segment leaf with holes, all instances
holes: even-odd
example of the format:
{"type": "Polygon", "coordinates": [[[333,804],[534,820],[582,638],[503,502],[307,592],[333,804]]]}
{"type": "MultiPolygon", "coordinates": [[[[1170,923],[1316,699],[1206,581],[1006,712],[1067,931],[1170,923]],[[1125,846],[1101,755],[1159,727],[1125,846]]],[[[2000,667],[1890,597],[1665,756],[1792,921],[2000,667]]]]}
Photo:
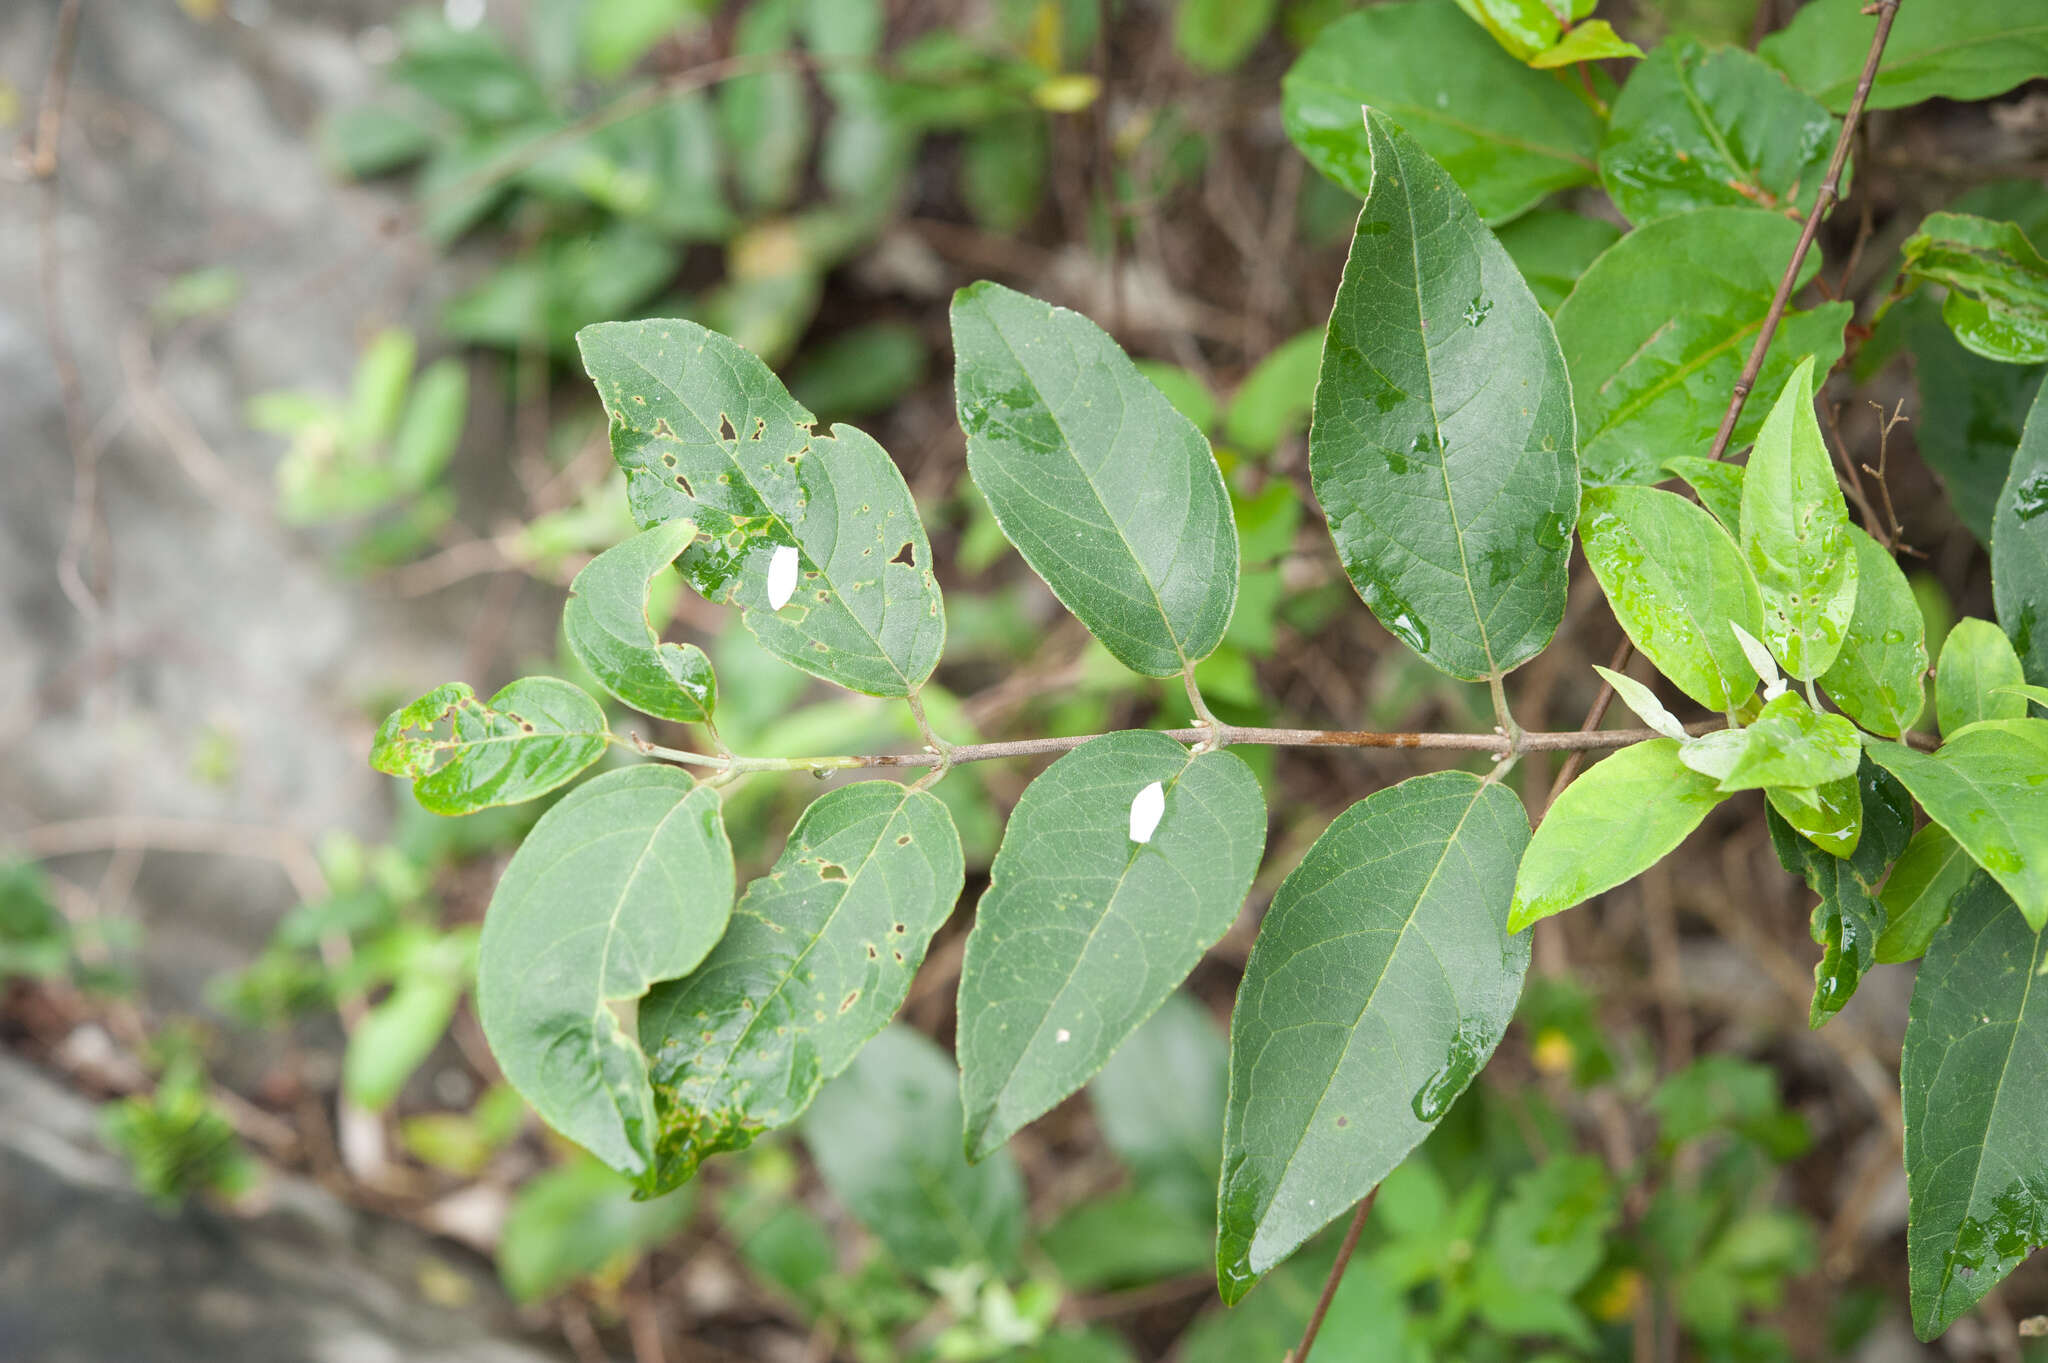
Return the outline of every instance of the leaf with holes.
{"type": "Polygon", "coordinates": [[[728,337],[681,319],[598,324],[577,333],[584,361],[610,417],[613,456],[626,474],[630,510],[643,528],[682,518],[694,521],[703,537],[686,550],[676,566],[707,599],[740,606],[743,621],[770,652],[813,675],[868,695],[907,696],[928,678],[944,646],[945,620],[927,538],[904,480],[884,450],[861,431],[840,424],[825,436],[761,360],[728,337]],[[784,547],[798,552],[798,579],[793,597],[775,603],[769,589],[770,566],[784,547]]]}
{"type": "MultiPolygon", "coordinates": [[[[1800,233],[1799,223],[1762,209],[1711,208],[1664,218],[1630,232],[1593,262],[1556,314],[1557,336],[1569,365],[1579,424],[1582,474],[1589,484],[1655,483],[1666,458],[1706,449],[1716,432],[1800,233]]],[[[1826,302],[1806,312],[1788,311],[1768,351],[1756,388],[1765,393],[1781,388],[1802,355],[1815,354],[1823,372],[1840,356],[1851,305],[1826,302]]],[[[1751,401],[1734,431],[1734,449],[1752,439],[1763,418],[1762,403],[1751,401]]],[[[1819,257],[1809,254],[1796,282],[1803,288],[1819,269],[1819,257]]]]}
{"type": "Polygon", "coordinates": [[[1902,246],[1904,279],[1911,282],[1932,281],[1948,288],[1942,309],[1943,318],[1959,342],[1975,354],[1998,362],[2026,365],[2048,361],[2048,264],[2018,225],[1965,214],[1944,212],[1929,215],[1917,233],[1902,246]]]}
{"type": "Polygon", "coordinates": [[[1871,756],[1900,779],[1932,820],[1940,825],[2007,890],[2036,931],[2048,925],[2048,748],[2048,720],[1987,720],[1950,738],[1936,754],[1928,755],[1894,743],[1870,743],[1871,756]]]}
{"type": "Polygon", "coordinates": [[[487,911],[479,949],[477,995],[479,1018],[505,1076],[549,1124],[652,1193],[656,1115],[645,1056],[616,1009],[634,1004],[657,982],[682,977],[703,960],[725,930],[734,893],[734,872],[717,793],[672,767],[644,766],[606,773],[579,787],[543,815],[508,864],[487,911]]]}
{"type": "Polygon", "coordinates": [[[2024,718],[2028,712],[2026,698],[2013,690],[2024,682],[2023,667],[2012,643],[1997,625],[1979,618],[1966,618],[1953,625],[1942,647],[1935,676],[1936,712],[1942,734],[1952,736],[1971,724],[1986,720],[2024,718]]]}
{"type": "Polygon", "coordinates": [[[1992,583],[1998,619],[2013,641],[2029,681],[2048,686],[2048,402],[2036,397],[1995,510],[1991,545],[1992,583]]]}
{"type": "Polygon", "coordinates": [[[484,703],[466,683],[446,683],[386,717],[375,736],[370,761],[378,771],[412,780],[419,804],[434,813],[453,815],[532,799],[560,787],[599,759],[611,740],[601,707],[578,687],[551,677],[530,677],[509,684],[484,703]]]}
{"type": "Polygon", "coordinates": [[[1266,813],[1257,782],[1240,758],[1223,751],[1197,755],[1159,732],[1130,731],[1096,738],[1058,759],[1028,786],[1012,815],[969,937],[958,990],[958,1038],[968,1153],[977,1159],[1000,1147],[1009,1136],[1079,1088],[1178,985],[1235,920],[1264,850],[1266,813]],[[1143,843],[1132,838],[1132,805],[1156,786],[1164,795],[1161,815],[1143,843]]]}
{"type": "Polygon", "coordinates": [[[1925,705],[1924,679],[1928,664],[1924,616],[1903,571],[1888,551],[1860,527],[1849,528],[1857,564],[1857,595],[1840,654],[1819,680],[1837,706],[1868,731],[1896,739],[1917,721],[1925,705]]]}
{"type": "Polygon", "coordinates": [[[746,1147],[758,1134],[796,1121],[825,1082],[836,1076],[900,1008],[931,938],[950,914],[964,879],[960,843],[950,816],[936,796],[889,781],[868,781],[837,788],[814,801],[798,821],[772,871],[746,888],[723,938],[694,973],[655,987],[639,1009],[639,1038],[649,1059],[658,1123],[656,1186],[670,1187],[689,1178],[707,1155],[746,1147]]]}
{"type": "Polygon", "coordinates": [[[1310,435],[1311,477],[1347,575],[1380,622],[1437,668],[1466,681],[1500,676],[1542,650],[1560,623],[1579,495],[1570,389],[1552,327],[1506,254],[1449,176],[1376,109],[1366,115],[1376,169],[1330,318],[1310,435]]]}
{"type": "Polygon", "coordinates": [[[1216,649],[1230,618],[1237,593],[1238,545],[1225,485],[1206,438],[1134,366],[1115,341],[1086,318],[984,281],[959,291],[951,305],[957,408],[967,439],[968,469],[1003,531],[1064,605],[1127,667],[1149,676],[1171,676],[1216,649]]]}
{"type": "Polygon", "coordinates": [[[1740,538],[1744,554],[1757,582],[1764,606],[1764,639],[1789,676],[1803,681],[1818,677],[1830,669],[1842,648],[1856,604],[1858,556],[1851,540],[1847,507],[1814,412],[1813,358],[1809,357],[1794,370],[1760,430],[1744,475],[1740,538]]]}
{"type": "Polygon", "coordinates": [[[570,649],[605,689],[622,702],[650,716],[686,723],[710,721],[715,703],[715,679],[709,659],[698,645],[663,643],[647,613],[649,584],[696,539],[696,527],[687,520],[663,521],[597,556],[575,577],[563,618],[564,637],[570,649]]]}
{"type": "Polygon", "coordinates": [[[1492,1054],[1514,1013],[1529,959],[1530,939],[1506,928],[1516,868],[1529,841],[1527,814],[1512,791],[1465,773],[1444,772],[1414,778],[1356,803],[1332,823],[1280,886],[1247,963],[1232,1022],[1230,1083],[1219,1203],[1218,1283],[1226,1304],[1238,1301],[1262,1275],[1380,1182],[1433,1129],[1492,1054]]]}

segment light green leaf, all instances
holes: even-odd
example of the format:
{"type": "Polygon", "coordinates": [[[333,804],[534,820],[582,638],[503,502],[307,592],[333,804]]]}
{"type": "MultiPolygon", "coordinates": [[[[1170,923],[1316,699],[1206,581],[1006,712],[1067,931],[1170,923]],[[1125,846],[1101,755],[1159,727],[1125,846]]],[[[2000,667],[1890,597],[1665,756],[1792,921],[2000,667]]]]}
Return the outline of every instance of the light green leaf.
{"type": "Polygon", "coordinates": [[[2000,688],[1999,694],[2016,695],[2044,708],[2048,708],[2048,686],[2028,685],[2000,688]]]}
{"type": "Polygon", "coordinates": [[[2026,697],[2012,690],[2024,682],[2022,666],[2009,638],[1993,623],[1974,617],[1956,622],[1944,643],[1936,671],[1935,692],[1937,716],[1943,736],[1952,737],[1966,726],[1983,720],[2024,718],[2027,713],[2026,697]]]}
{"type": "Polygon", "coordinates": [[[515,1302],[535,1302],[616,1265],[630,1266],[642,1254],[680,1231],[692,1211],[693,1199],[687,1192],[651,1201],[636,1201],[632,1184],[593,1160],[580,1159],[544,1172],[521,1186],[508,1211],[496,1251],[500,1277],[515,1302]]]}
{"type": "Polygon", "coordinates": [[[1592,20],[1574,26],[1554,45],[1528,61],[1528,65],[1537,69],[1553,69],[1589,61],[1630,58],[1642,58],[1645,54],[1637,45],[1623,38],[1604,20],[1592,20]]]}
{"type": "Polygon", "coordinates": [[[970,212],[984,229],[1005,236],[1014,235],[1029,223],[1044,201],[1050,151],[1045,115],[1035,110],[989,120],[968,131],[961,145],[960,193],[970,212]]]}
{"type": "Polygon", "coordinates": [[[1499,43],[1501,47],[1520,61],[1529,62],[1556,45],[1564,20],[1546,0],[1457,0],[1458,5],[1499,43]]]}
{"type": "Polygon", "coordinates": [[[1058,597],[1122,663],[1146,675],[1169,676],[1209,654],[1221,639],[1235,603],[1238,563],[1236,535],[1220,470],[1202,434],[1138,373],[1116,342],[1086,318],[985,281],[956,293],[951,310],[959,420],[968,437],[968,468],[1004,532],[1058,597]]]}
{"type": "Polygon", "coordinates": [[[1857,565],[1856,602],[1839,655],[1819,681],[1836,705],[1868,731],[1898,738],[1918,720],[1925,704],[1925,676],[1928,665],[1924,617],[1906,576],[1888,551],[1860,527],[1850,527],[1857,565]]]}
{"type": "Polygon", "coordinates": [[[1728,624],[1733,621],[1753,634],[1762,631],[1763,610],[1757,586],[1733,538],[1707,512],[1676,494],[1651,488],[1609,487],[1589,489],[1584,495],[1579,524],[1584,553],[1617,618],[1633,642],[1656,667],[1702,706],[1719,711],[1730,711],[1755,690],[1758,678],[1728,624]]]}
{"type": "Polygon", "coordinates": [[[389,443],[387,462],[395,486],[405,493],[420,493],[437,479],[456,450],[466,420],[468,397],[467,370],[459,359],[442,359],[422,370],[389,443]]]}
{"type": "Polygon", "coordinates": [[[1204,381],[1187,369],[1167,362],[1153,359],[1139,359],[1132,363],[1141,376],[1160,390],[1173,407],[1205,434],[1215,426],[1217,415],[1217,402],[1204,381]]]}
{"type": "Polygon", "coordinates": [[[1817,847],[1835,857],[1850,857],[1858,849],[1863,831],[1863,805],[1855,774],[1811,787],[1777,786],[1765,788],[1768,805],[1798,834],[1817,847]]]}
{"type": "Polygon", "coordinates": [[[1443,170],[1379,111],[1366,114],[1376,170],[1329,323],[1310,439],[1311,478],[1348,576],[1379,621],[1441,671],[1468,681],[1503,675],[1544,648],[1562,619],[1570,544],[1579,498],[1570,389],[1554,333],[1511,261],[1443,170]]]}
{"type": "Polygon", "coordinates": [[[1787,691],[1766,703],[1754,721],[1737,732],[1743,737],[1734,761],[1719,779],[1722,793],[1769,787],[1817,787],[1855,775],[1862,751],[1855,726],[1839,715],[1815,711],[1801,696],[1787,691]]]}
{"type": "Polygon", "coordinates": [[[2025,366],[2048,360],[2048,265],[2018,225],[1960,213],[1929,214],[1916,234],[1903,244],[1903,276],[1910,281],[1932,281],[1948,288],[1942,316],[1962,346],[1986,359],[2025,366]]]}
{"type": "Polygon", "coordinates": [[[1632,745],[1602,760],[1576,779],[1552,804],[1531,841],[1517,873],[1508,930],[1518,933],[1533,923],[1626,882],[1673,850],[1725,796],[1712,779],[1692,770],[1679,760],[1681,744],[1666,737],[1632,745]]]}
{"type": "Polygon", "coordinates": [[[1180,0],[1174,16],[1173,40],[1176,49],[1195,70],[1214,73],[1232,70],[1242,64],[1270,28],[1279,0],[1180,0]]]}
{"type": "Polygon", "coordinates": [[[1216,1134],[1223,1128],[1228,1076],[1228,1049],[1224,1036],[1203,1007],[1183,993],[1175,993],[1114,1052],[1087,1089],[1106,1141],[1133,1173],[1137,1187],[1158,1205],[1187,1212],[1205,1226],[1212,1216],[1221,1155],[1216,1134]]]}
{"type": "Polygon", "coordinates": [[[1221,751],[1198,756],[1161,733],[1129,731],[1096,738],[1058,759],[1027,787],[1010,820],[967,944],[959,986],[957,1051],[962,1075],[968,1154],[978,1160],[1082,1085],[1173,990],[1234,922],[1261,858],[1266,814],[1257,782],[1240,758],[1221,751]],[[1163,813],[1142,841],[1137,801],[1155,790],[1164,798],[1163,813]]]}
{"type": "Polygon", "coordinates": [[[1809,1026],[1816,1029],[1842,1009],[1876,959],[1876,945],[1886,925],[1886,912],[1876,891],[1892,863],[1907,846],[1912,827],[1912,803],[1898,781],[1875,764],[1867,764],[1853,778],[1849,798],[1861,802],[1861,836],[1852,855],[1844,856],[1821,848],[1796,833],[1773,807],[1769,819],[1772,841],[1782,866],[1800,875],[1821,898],[1811,913],[1811,935],[1824,952],[1815,969],[1815,990],[1810,1005],[1809,1026]]]}
{"type": "Polygon", "coordinates": [[[1224,434],[1229,443],[1247,454],[1264,454],[1273,450],[1284,438],[1308,426],[1324,343],[1324,331],[1317,329],[1298,334],[1272,351],[1254,367],[1239,387],[1224,417],[1224,434]]]}
{"type": "Polygon", "coordinates": [[[1809,356],[1793,373],[1760,430],[1745,472],[1741,517],[1741,546],[1761,592],[1764,611],[1763,638],[1790,676],[1801,681],[1819,677],[1832,666],[1843,645],[1856,604],[1858,555],[1849,537],[1848,511],[1814,412],[1813,358],[1809,356]]]}
{"type": "Polygon", "coordinates": [[[1289,71],[1283,84],[1282,114],[1288,137],[1319,172],[1362,198],[1370,191],[1373,160],[1360,106],[1369,106],[1390,115],[1450,174],[1488,223],[1506,222],[1556,190],[1593,180],[1601,126],[1598,117],[1556,77],[1528,69],[1455,10],[1434,0],[1411,0],[1369,8],[1328,23],[1289,71]]]}
{"type": "Polygon", "coordinates": [[[1622,235],[1621,229],[1607,221],[1574,213],[1552,210],[1535,210],[1498,229],[1495,233],[1545,312],[1553,314],[1592,262],[1622,235]]]}
{"type": "Polygon", "coordinates": [[[1992,721],[1951,737],[1937,754],[1927,755],[1897,744],[1872,742],[1868,747],[1873,758],[1897,776],[1934,822],[1940,825],[2007,890],[2036,931],[2048,924],[2048,801],[2041,792],[2048,787],[2048,720],[1992,721]]]}
{"type": "Polygon", "coordinates": [[[1688,738],[1683,726],[1661,703],[1649,687],[1622,673],[1596,665],[1594,669],[1614,690],[1627,707],[1648,726],[1663,735],[1682,742],[1688,738]]]}
{"type": "Polygon", "coordinates": [[[2027,677],[2035,683],[2048,686],[2048,515],[2048,420],[2048,403],[2036,398],[1997,505],[1991,542],[1992,582],[1998,620],[2013,640],[2027,677]]]}
{"type": "MultiPolygon", "coordinates": [[[[1797,222],[1761,209],[1712,208],[1665,218],[1628,233],[1591,265],[1556,314],[1557,335],[1569,364],[1579,423],[1582,475],[1587,483],[1651,483],[1661,480],[1660,465],[1673,454],[1705,449],[1716,431],[1800,232],[1797,222]]],[[[1775,337],[1758,380],[1759,391],[1773,392],[1785,383],[1800,355],[1815,354],[1824,372],[1840,355],[1851,306],[1827,302],[1807,312],[1788,312],[1775,337]]],[[[1761,403],[1750,402],[1733,433],[1736,448],[1753,437],[1762,419],[1761,403]]],[[[1797,281],[1802,288],[1819,267],[1810,253],[1797,281]]]]}
{"type": "Polygon", "coordinates": [[[572,791],[541,818],[508,864],[487,911],[479,949],[477,999],[479,1018],[505,1076],[548,1123],[651,1192],[656,1118],[645,1058],[614,1006],[638,1001],[654,983],[683,976],[703,960],[724,931],[732,906],[734,871],[716,792],[672,767],[644,766],[606,773],[572,791]]]}
{"type": "Polygon", "coordinates": [[[1616,101],[1600,156],[1602,182],[1624,216],[1637,224],[1702,207],[1755,205],[1784,212],[1808,209],[1820,185],[1838,133],[1838,122],[1813,98],[1789,86],[1780,73],[1740,47],[1709,48],[1680,37],[1661,44],[1633,70],[1616,101]]]}
{"type": "Polygon", "coordinates": [[[880,446],[852,426],[835,426],[830,436],[814,433],[812,413],[795,402],[763,362],[729,338],[682,319],[592,325],[577,334],[584,361],[610,416],[614,458],[626,472],[633,518],[645,528],[674,519],[691,519],[704,537],[690,547],[677,566],[706,598],[740,607],[745,625],[779,658],[826,680],[876,696],[906,696],[928,678],[944,646],[945,622],[929,544],[902,476],[880,446]],[[779,549],[796,549],[799,575],[793,596],[778,604],[769,593],[770,570],[779,549]]]}
{"type": "Polygon", "coordinates": [[[389,715],[377,730],[369,761],[380,772],[413,780],[415,797],[429,811],[448,816],[532,799],[558,788],[599,759],[610,741],[602,710],[592,698],[572,684],[549,677],[530,677],[509,684],[483,703],[466,683],[446,683],[389,715]]]}
{"type": "Polygon", "coordinates": [[[1952,919],[1936,934],[1916,979],[1900,1066],[1907,1180],[1909,1289],[1915,1331],[1930,1341],[1982,1299],[2034,1248],[2048,1240],[2048,1125],[2040,1117],[2048,1102],[2048,936],[2023,921],[1998,887],[1980,878],[1958,897],[1952,919]]]}
{"type": "Polygon", "coordinates": [[[1378,1184],[1429,1133],[1490,1057],[1512,1016],[1529,960],[1529,938],[1509,935],[1505,925],[1516,864],[1528,842],[1527,815],[1512,791],[1465,773],[1442,772],[1411,779],[1356,803],[1329,826],[1278,890],[1249,958],[1232,1022],[1231,1077],[1219,1203],[1218,1282],[1225,1303],[1236,1303],[1264,1273],[1378,1184]]]}
{"type": "Polygon", "coordinates": [[[1721,460],[1709,460],[1703,456],[1677,455],[1666,459],[1660,469],[1679,477],[1691,487],[1701,502],[1731,535],[1739,533],[1741,492],[1744,467],[1721,460]]]}
{"type": "MultiPolygon", "coordinates": [[[[724,142],[731,151],[741,196],[756,210],[784,207],[795,194],[809,149],[811,135],[809,97],[802,73],[791,66],[731,77],[720,86],[718,114],[724,142]]],[[[793,48],[797,0],[760,0],[742,12],[732,40],[732,56],[776,62],[793,48]]]]}
{"type": "Polygon", "coordinates": [[[413,1073],[443,1039],[465,986],[470,937],[452,937],[399,977],[390,992],[365,1012],[348,1036],[343,1065],[343,1091],[350,1101],[373,1112],[388,1108],[413,1073]]]}
{"type": "Polygon", "coordinates": [[[801,1124],[805,1141],[828,1187],[860,1222],[881,1239],[899,1266],[914,1273],[961,1265],[988,1264],[1001,1273],[1014,1265],[1024,1229],[1024,1187],[1016,1163],[1002,1150],[974,1166],[965,1161],[957,1135],[961,1118],[954,1064],[935,1044],[904,1026],[889,1026],[855,1058],[846,1072],[820,1092],[801,1124]]]}
{"type": "Polygon", "coordinates": [[[1963,892],[1984,873],[1939,824],[1929,823],[1916,832],[1885,883],[1881,896],[1888,922],[1877,944],[1876,959],[1881,963],[1905,963],[1923,956],[1938,930],[1948,921],[1963,892]]]}
{"type": "Polygon", "coordinates": [[[417,346],[410,332],[394,327],[378,334],[366,348],[352,376],[351,396],[344,417],[342,439],[351,450],[365,451],[384,442],[396,428],[413,378],[417,346]]]}
{"type": "Polygon", "coordinates": [[[770,874],[749,884],[721,941],[691,975],[655,986],[639,1009],[639,1039],[650,1064],[658,1124],[656,1185],[667,1188],[688,1179],[707,1155],[746,1147],[760,1132],[790,1124],[897,1012],[933,935],[950,914],[964,879],[961,849],[951,818],[937,797],[887,780],[838,787],[805,810],[770,874]]]}
{"type": "MultiPolygon", "coordinates": [[[[1956,7],[1908,3],[1900,5],[1868,103],[1870,109],[1898,108],[1936,97],[1967,101],[1989,98],[2048,71],[2048,21],[2035,0],[1976,0],[1956,7]]],[[[1761,43],[1758,52],[1833,111],[1846,112],[1865,64],[1875,24],[1858,0],[1818,0],[1801,8],[1790,24],[1761,43]]]]}
{"type": "Polygon", "coordinates": [[[715,705],[715,679],[710,661],[696,644],[662,643],[646,608],[651,584],[696,538],[696,527],[688,520],[663,521],[597,556],[575,577],[564,613],[564,635],[571,651],[605,689],[624,703],[648,715],[680,722],[707,722],[715,705]]]}

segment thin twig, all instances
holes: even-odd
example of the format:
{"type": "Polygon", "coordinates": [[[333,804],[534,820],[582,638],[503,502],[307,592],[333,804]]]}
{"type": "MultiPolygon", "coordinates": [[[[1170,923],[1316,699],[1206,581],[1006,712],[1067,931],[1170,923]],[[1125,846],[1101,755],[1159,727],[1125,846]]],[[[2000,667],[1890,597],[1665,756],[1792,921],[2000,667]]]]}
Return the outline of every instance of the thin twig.
{"type": "Polygon", "coordinates": [[[1358,1205],[1319,1298],[1298,1345],[1288,1356],[1287,1363],[1308,1363],[1310,1353],[1334,1297],[1337,1288],[1353,1254],[1379,1190],[1376,1185],[1358,1205]]]}
{"type": "MultiPolygon", "coordinates": [[[[1578,732],[1589,734],[1598,730],[1614,697],[1614,691],[1604,678],[1594,700],[1578,732]]],[[[1572,751],[1564,761],[1546,797],[1544,809],[1545,813],[1574,777],[1582,764],[1584,749],[1572,751]]],[[[1633,642],[1625,637],[1610,658],[1609,670],[1619,672],[1625,667],[1633,653],[1633,642]]]]}

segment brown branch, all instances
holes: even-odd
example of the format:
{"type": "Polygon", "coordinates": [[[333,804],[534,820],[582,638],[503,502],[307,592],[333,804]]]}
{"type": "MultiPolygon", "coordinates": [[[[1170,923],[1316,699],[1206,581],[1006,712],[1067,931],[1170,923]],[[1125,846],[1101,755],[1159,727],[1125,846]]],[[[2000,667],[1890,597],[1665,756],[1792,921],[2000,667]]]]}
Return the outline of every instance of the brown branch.
{"type": "Polygon", "coordinates": [[[1358,1205],[1319,1298],[1298,1345],[1287,1357],[1286,1363],[1307,1363],[1311,1350],[1332,1302],[1337,1288],[1353,1254],[1378,1192],[1376,1185],[1358,1205]]]}

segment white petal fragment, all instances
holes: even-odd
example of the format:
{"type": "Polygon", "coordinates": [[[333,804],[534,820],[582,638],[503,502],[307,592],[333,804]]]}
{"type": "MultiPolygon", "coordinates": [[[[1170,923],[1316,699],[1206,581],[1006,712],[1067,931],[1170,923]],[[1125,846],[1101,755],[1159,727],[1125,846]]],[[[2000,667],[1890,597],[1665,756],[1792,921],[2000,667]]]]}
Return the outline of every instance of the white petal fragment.
{"type": "Polygon", "coordinates": [[[1767,701],[1784,692],[1786,685],[1768,648],[1759,640],[1732,620],[1730,626],[1746,656],[1764,683],[1764,696],[1767,701]]]}
{"type": "Polygon", "coordinates": [[[1165,799],[1162,783],[1155,781],[1144,787],[1134,799],[1130,807],[1129,830],[1131,841],[1143,844],[1150,841],[1163,815],[1165,799]]]}
{"type": "Polygon", "coordinates": [[[799,552],[795,546],[783,545],[774,550],[767,573],[767,596],[770,610],[779,610],[791,601],[798,581],[799,552]]]}

